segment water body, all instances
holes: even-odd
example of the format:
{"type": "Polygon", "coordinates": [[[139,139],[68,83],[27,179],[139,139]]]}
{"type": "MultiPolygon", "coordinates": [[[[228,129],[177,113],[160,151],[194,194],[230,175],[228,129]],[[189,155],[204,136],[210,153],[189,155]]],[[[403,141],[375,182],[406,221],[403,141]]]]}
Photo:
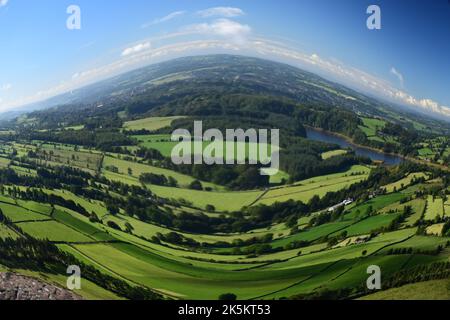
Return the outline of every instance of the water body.
{"type": "Polygon", "coordinates": [[[339,145],[342,149],[350,148],[354,150],[356,155],[367,157],[375,161],[382,161],[388,165],[397,165],[404,161],[402,157],[377,151],[367,148],[355,145],[343,138],[339,136],[323,131],[313,129],[309,128],[306,128],[307,137],[308,139],[318,141],[335,144],[339,145]]]}

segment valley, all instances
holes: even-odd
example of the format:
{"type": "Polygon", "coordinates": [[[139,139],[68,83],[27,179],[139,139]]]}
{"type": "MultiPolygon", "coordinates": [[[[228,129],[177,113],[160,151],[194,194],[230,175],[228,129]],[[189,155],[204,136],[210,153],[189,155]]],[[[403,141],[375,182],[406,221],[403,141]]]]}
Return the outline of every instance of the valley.
{"type": "MultiPolygon", "coordinates": [[[[131,98],[119,86],[101,93],[103,108],[93,107],[86,101],[83,107],[66,105],[50,110],[35,111],[16,120],[1,124],[0,171],[0,271],[35,277],[58,286],[64,286],[67,265],[80,265],[84,284],[76,294],[86,299],[174,299],[211,300],[231,293],[241,300],[281,299],[375,299],[414,296],[415,287],[436,288],[433,297],[447,299],[444,287],[450,273],[450,176],[446,168],[449,162],[447,125],[429,119],[420,125],[414,117],[399,113],[382,114],[381,103],[297,69],[258,59],[234,56],[207,56],[182,59],[140,70],[120,76],[117,82],[143,86],[142,90],[131,98]],[[173,131],[182,128],[191,130],[196,120],[202,120],[206,128],[280,129],[280,170],[276,176],[260,176],[262,165],[236,164],[232,165],[174,164],[169,157],[175,144],[170,138],[173,131]],[[378,265],[382,271],[382,291],[375,293],[366,287],[367,267],[378,265]],[[364,147],[356,147],[334,136],[311,130],[311,126],[339,134],[364,147]],[[424,130],[431,122],[438,134],[424,130]],[[286,85],[279,89],[280,77],[286,85]]],[[[244,141],[247,152],[252,145],[244,141]]],[[[202,141],[203,149],[210,143],[202,141]]]]}

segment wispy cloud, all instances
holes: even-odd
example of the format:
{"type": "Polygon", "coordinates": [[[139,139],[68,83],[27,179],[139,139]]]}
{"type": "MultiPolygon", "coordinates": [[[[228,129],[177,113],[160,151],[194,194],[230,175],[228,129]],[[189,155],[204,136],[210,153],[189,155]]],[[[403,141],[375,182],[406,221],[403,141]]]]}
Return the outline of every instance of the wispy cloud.
{"type": "Polygon", "coordinates": [[[12,85],[8,83],[6,84],[4,84],[0,86],[0,91],[9,91],[12,87],[12,85]]]}
{"type": "Polygon", "coordinates": [[[251,47],[260,54],[274,58],[280,58],[289,61],[291,64],[296,62],[304,66],[329,74],[354,87],[368,91],[379,96],[384,97],[402,104],[421,108],[421,109],[450,117],[450,107],[441,105],[432,99],[426,98],[417,98],[406,92],[393,87],[390,83],[384,80],[358,69],[351,67],[330,59],[325,59],[316,54],[310,55],[275,44],[268,41],[261,40],[252,42],[251,47]]]}
{"type": "Polygon", "coordinates": [[[183,11],[175,11],[177,12],[173,12],[161,18],[156,19],[150,22],[146,23],[141,26],[143,28],[147,28],[151,26],[166,22],[176,18],[185,14],[187,12],[183,11]]]}
{"type": "MultiPolygon", "coordinates": [[[[6,84],[0,85],[0,93],[3,92],[9,91],[12,87],[12,85],[8,83],[9,84],[6,84]]],[[[4,100],[0,96],[0,104],[2,104],[4,100]]]]}
{"type": "Polygon", "coordinates": [[[390,73],[396,77],[399,81],[401,88],[404,88],[404,79],[403,75],[399,72],[393,67],[390,69],[390,73]]]}
{"type": "Polygon", "coordinates": [[[124,56],[135,54],[144,50],[150,49],[151,47],[151,43],[149,42],[143,42],[127,48],[123,50],[121,55],[124,56]]]}
{"type": "Polygon", "coordinates": [[[201,16],[206,18],[207,17],[224,17],[229,18],[234,17],[241,16],[245,14],[243,10],[239,8],[233,7],[213,7],[215,8],[211,8],[204,10],[198,11],[197,13],[201,16]]]}
{"type": "Polygon", "coordinates": [[[8,2],[8,0],[0,0],[0,7],[6,6],[8,2]]]}
{"type": "Polygon", "coordinates": [[[124,56],[118,60],[108,64],[87,70],[78,72],[72,75],[71,79],[67,81],[63,81],[57,85],[40,91],[32,95],[22,97],[13,101],[6,101],[0,102],[0,111],[6,111],[11,109],[47,99],[52,97],[87,85],[137,67],[148,64],[166,60],[173,57],[180,57],[191,52],[203,53],[209,50],[215,51],[219,50],[224,52],[239,51],[239,47],[235,44],[229,43],[225,41],[209,40],[196,40],[198,41],[180,42],[164,46],[150,50],[146,50],[132,55],[124,56]]]}
{"type": "MultiPolygon", "coordinates": [[[[151,48],[152,39],[144,40],[137,44],[131,45],[123,51],[121,57],[112,63],[76,73],[69,81],[62,82],[54,87],[41,91],[34,95],[15,101],[10,101],[8,108],[42,100],[98,81],[137,67],[189,54],[226,53],[237,53],[255,56],[269,57],[273,60],[281,61],[313,72],[324,73],[335,79],[347,85],[402,104],[411,106],[412,109],[428,111],[450,117],[450,107],[442,105],[430,98],[419,98],[393,86],[385,80],[353,67],[344,64],[334,59],[324,58],[315,53],[306,53],[271,40],[251,37],[251,27],[226,19],[220,19],[209,23],[200,24],[187,27],[184,31],[171,34],[164,37],[180,37],[195,34],[216,36],[211,39],[201,39],[184,42],[180,41],[167,45],[155,48],[151,48]],[[247,37],[246,42],[234,41],[239,37],[247,37]]],[[[0,104],[0,109],[6,109],[6,101],[0,104]]],[[[4,85],[5,88],[10,86],[4,85]]]]}
{"type": "Polygon", "coordinates": [[[247,25],[236,22],[228,19],[223,18],[216,20],[211,23],[202,23],[189,26],[183,29],[184,32],[191,33],[196,33],[200,34],[218,36],[223,37],[238,43],[243,44],[251,32],[251,27],[247,25]]]}
{"type": "Polygon", "coordinates": [[[93,41],[91,41],[86,43],[85,43],[81,45],[78,49],[79,50],[83,50],[91,47],[97,42],[93,41]]]}

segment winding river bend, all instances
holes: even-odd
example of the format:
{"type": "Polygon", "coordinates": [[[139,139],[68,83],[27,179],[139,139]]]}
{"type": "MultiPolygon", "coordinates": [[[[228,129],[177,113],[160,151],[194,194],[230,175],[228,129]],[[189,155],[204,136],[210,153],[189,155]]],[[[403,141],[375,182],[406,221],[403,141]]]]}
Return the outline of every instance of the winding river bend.
{"type": "Polygon", "coordinates": [[[318,141],[329,143],[336,144],[345,149],[350,148],[354,150],[356,155],[368,157],[374,161],[382,161],[388,165],[396,165],[400,164],[403,160],[403,158],[392,154],[388,154],[381,152],[368,148],[356,145],[339,136],[325,131],[310,128],[306,128],[307,137],[308,139],[318,141]]]}

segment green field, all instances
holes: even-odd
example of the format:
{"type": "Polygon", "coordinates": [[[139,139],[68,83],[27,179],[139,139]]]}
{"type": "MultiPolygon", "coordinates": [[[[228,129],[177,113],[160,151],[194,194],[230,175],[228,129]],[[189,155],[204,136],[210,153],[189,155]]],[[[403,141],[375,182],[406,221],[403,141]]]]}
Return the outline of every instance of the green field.
{"type": "MultiPolygon", "coordinates": [[[[109,156],[105,156],[103,163],[103,172],[110,180],[121,180],[125,183],[133,182],[131,184],[140,185],[138,180],[140,175],[144,173],[152,173],[169,177],[173,177],[178,183],[180,187],[186,187],[196,179],[192,177],[170,170],[132,161],[123,160],[109,156]],[[107,170],[107,168],[112,166],[116,167],[118,170],[118,174],[107,170]],[[131,175],[127,173],[130,168],[131,170],[131,175]],[[134,178],[136,179],[129,179],[134,178]]],[[[224,189],[221,187],[211,183],[202,181],[202,185],[216,190],[224,189]]]]}
{"type": "Polygon", "coordinates": [[[2,157],[0,157],[0,168],[5,168],[9,166],[10,162],[10,160],[2,157]]]}
{"type": "MultiPolygon", "coordinates": [[[[321,240],[324,236],[338,234],[345,230],[349,240],[353,236],[361,236],[388,224],[397,214],[380,213],[368,218],[359,217],[353,213],[369,205],[380,212],[392,210],[404,195],[397,193],[374,198],[369,202],[352,207],[342,221],[327,223],[290,236],[283,224],[239,234],[209,235],[181,233],[198,241],[212,243],[219,241],[231,242],[236,239],[249,239],[254,236],[261,236],[270,232],[279,235],[270,243],[274,248],[281,247],[294,241],[303,240],[318,242],[307,247],[281,251],[254,257],[218,254],[223,250],[215,252],[188,251],[181,247],[153,243],[143,240],[159,232],[166,233],[169,229],[147,223],[123,215],[105,216],[103,224],[95,224],[77,213],[57,208],[53,211],[44,204],[19,200],[23,213],[18,212],[14,201],[1,203],[3,212],[17,218],[30,213],[37,217],[44,217],[50,221],[21,222],[17,224],[24,232],[34,237],[56,242],[62,250],[69,252],[85,262],[111,275],[132,283],[146,286],[172,298],[195,299],[214,299],[224,292],[233,292],[241,299],[262,298],[266,299],[286,297],[320,288],[337,288],[347,285],[356,285],[365,279],[365,273],[359,272],[371,264],[376,263],[382,266],[386,275],[396,271],[409,260],[409,256],[385,256],[381,254],[390,248],[415,247],[422,249],[432,249],[447,242],[448,238],[424,236],[414,236],[416,228],[404,229],[381,234],[364,243],[354,244],[346,240],[339,246],[330,248],[321,240]],[[133,226],[133,234],[113,230],[105,225],[110,219],[123,227],[126,221],[133,226]],[[114,239],[124,241],[119,243],[106,242],[114,239]]],[[[82,294],[89,299],[104,298],[109,294],[90,283],[82,294]]],[[[94,211],[101,207],[65,191],[58,194],[85,205],[90,205],[94,211]]],[[[331,177],[322,177],[305,180],[303,184],[325,183],[331,177]]],[[[1,227],[0,237],[12,236],[10,230],[1,227]]],[[[411,205],[421,207],[418,199],[411,201],[411,205]]],[[[301,218],[299,224],[307,223],[308,219],[301,218]]],[[[337,174],[332,178],[341,179],[343,174],[337,174]]],[[[421,260],[409,261],[411,266],[421,260]]],[[[9,201],[7,196],[0,201],[9,201]]]]}
{"type": "Polygon", "coordinates": [[[42,164],[57,165],[63,165],[75,167],[83,169],[91,170],[95,171],[101,166],[102,155],[97,153],[77,151],[72,150],[69,148],[65,148],[58,145],[52,145],[44,146],[40,148],[36,152],[42,164]]]}
{"type": "Polygon", "coordinates": [[[384,251],[386,251],[391,248],[395,249],[399,249],[406,248],[404,249],[413,248],[419,250],[434,250],[440,245],[445,245],[446,241],[449,239],[444,237],[430,236],[421,236],[415,235],[415,236],[406,241],[396,244],[395,244],[388,248],[385,248],[384,251]]]}
{"type": "Polygon", "coordinates": [[[202,191],[168,187],[153,185],[148,187],[153,192],[160,197],[178,200],[183,199],[192,205],[199,208],[204,208],[208,205],[212,205],[219,211],[233,211],[238,210],[245,206],[249,206],[257,200],[259,196],[263,194],[263,191],[228,191],[217,192],[215,191],[202,191]]]}
{"type": "Polygon", "coordinates": [[[426,233],[429,235],[437,236],[441,236],[443,232],[443,229],[445,224],[443,223],[437,223],[439,224],[434,224],[426,228],[426,233]]]}
{"type": "Polygon", "coordinates": [[[431,156],[435,153],[429,148],[423,148],[418,150],[419,155],[423,157],[431,156]]]}
{"type": "Polygon", "coordinates": [[[428,196],[427,201],[427,206],[425,214],[425,220],[434,220],[437,216],[443,217],[444,215],[444,207],[443,200],[440,198],[433,198],[432,196],[428,196]]]}
{"type": "Polygon", "coordinates": [[[346,172],[336,174],[326,175],[319,177],[312,178],[296,183],[295,185],[271,189],[258,200],[257,204],[264,204],[269,205],[278,202],[286,201],[290,199],[307,202],[315,195],[322,197],[328,192],[337,191],[348,187],[352,184],[357,183],[366,179],[370,170],[369,168],[362,166],[354,166],[346,172]]]}
{"type": "Polygon", "coordinates": [[[362,118],[363,124],[363,125],[359,127],[366,135],[368,137],[372,137],[377,136],[377,131],[383,129],[385,126],[386,122],[382,120],[373,118],[362,118]]]}
{"type": "MultiPolygon", "coordinates": [[[[447,259],[447,251],[434,255],[389,254],[390,249],[434,250],[447,245],[448,238],[440,236],[443,223],[433,224],[426,228],[427,235],[417,235],[416,223],[424,219],[432,220],[445,212],[442,198],[414,196],[414,190],[409,187],[415,178],[429,178],[426,172],[406,173],[404,178],[382,186],[387,193],[347,205],[341,216],[334,220],[314,225],[314,219],[326,210],[296,216],[295,230],[282,219],[271,224],[254,227],[244,232],[197,233],[184,231],[176,224],[168,226],[140,218],[131,210],[121,209],[113,215],[107,208],[107,202],[101,197],[90,198],[88,190],[108,190],[108,194],[118,199],[125,199],[133,193],[131,186],[148,189],[162,201],[158,205],[161,210],[181,217],[185,212],[195,215],[205,215],[213,219],[224,219],[237,215],[247,206],[296,200],[306,203],[315,196],[323,197],[329,192],[343,191],[353,184],[367,179],[374,166],[355,165],[345,171],[314,177],[286,185],[257,190],[231,191],[222,186],[202,181],[203,188],[209,187],[211,191],[190,190],[186,187],[196,178],[156,166],[135,156],[111,152],[103,153],[69,145],[46,143],[35,141],[31,144],[13,144],[19,154],[26,155],[30,150],[38,153],[40,165],[76,167],[96,175],[83,189],[49,188],[17,186],[13,192],[10,185],[0,197],[0,211],[22,231],[16,231],[0,222],[0,239],[29,236],[52,242],[62,250],[104,273],[133,285],[145,286],[166,297],[177,299],[217,299],[222,293],[233,292],[240,299],[278,299],[300,294],[358,286],[366,280],[366,267],[372,264],[381,265],[385,277],[404,268],[447,259]],[[100,219],[96,221],[62,206],[21,199],[20,192],[39,190],[48,195],[55,195],[80,206],[100,219]],[[180,187],[142,185],[138,178],[144,173],[152,173],[176,179],[180,187]],[[414,211],[395,230],[385,231],[409,204],[414,211]],[[199,244],[176,243],[169,240],[154,240],[169,233],[176,234],[199,244]],[[259,245],[259,239],[268,238],[264,245],[271,250],[251,254],[243,253],[259,245]],[[111,182],[122,182],[114,188],[110,188],[111,182]],[[205,211],[208,205],[213,205],[215,210],[205,211]],[[165,203],[165,199],[173,199],[179,201],[165,203]],[[100,176],[102,182],[93,183],[100,176]]],[[[147,141],[140,143],[169,155],[175,142],[167,142],[167,135],[136,136],[147,141]]],[[[88,281],[80,294],[87,299],[118,299],[118,296],[88,281]]],[[[173,119],[164,118],[155,122],[148,120],[128,123],[128,130],[148,129],[152,131],[168,126],[173,119]]],[[[25,177],[39,177],[39,171],[28,169],[24,163],[10,164],[5,157],[4,165],[25,177]]],[[[286,173],[280,172],[269,181],[274,184],[284,183],[290,178],[286,173]]],[[[334,150],[321,155],[324,160],[343,154],[346,150],[334,150]]],[[[47,277],[48,281],[61,285],[64,275],[55,274],[47,277]]],[[[426,188],[428,183],[419,182],[416,189],[426,188]]],[[[35,271],[17,270],[24,274],[36,275],[35,271]]],[[[5,156],[11,151],[5,146],[5,156]]]]}
{"type": "Polygon", "coordinates": [[[46,220],[49,218],[46,215],[34,212],[22,207],[19,207],[16,205],[5,203],[0,203],[0,208],[3,214],[7,217],[13,222],[28,221],[35,221],[46,220]]]}
{"type": "Polygon", "coordinates": [[[75,126],[71,126],[65,127],[65,130],[69,130],[78,131],[82,130],[86,127],[83,125],[77,125],[75,126]]]}
{"type": "Polygon", "coordinates": [[[62,242],[88,242],[93,241],[93,239],[73,229],[55,221],[47,221],[43,222],[34,222],[18,223],[19,227],[26,233],[38,239],[47,239],[51,241],[62,242]]]}
{"type": "Polygon", "coordinates": [[[387,193],[398,191],[408,186],[416,179],[421,178],[428,179],[428,175],[422,172],[418,173],[412,173],[410,174],[406,177],[393,183],[392,183],[385,186],[384,187],[387,193]]]}
{"type": "Polygon", "coordinates": [[[386,227],[399,215],[395,214],[379,214],[374,216],[370,217],[348,227],[343,231],[347,231],[347,235],[351,236],[363,234],[369,234],[373,231],[386,227]]]}
{"type": "MultiPolygon", "coordinates": [[[[264,143],[235,142],[231,142],[231,152],[228,151],[227,141],[219,142],[202,141],[202,151],[206,154],[219,157],[217,150],[221,151],[221,158],[237,160],[237,159],[244,160],[261,160],[260,153],[262,153],[264,159],[270,157],[271,152],[274,151],[272,146],[264,143]]],[[[140,135],[138,136],[133,136],[139,143],[140,146],[157,150],[165,157],[171,157],[173,152],[180,151],[177,155],[195,155],[195,146],[193,142],[189,141],[172,141],[170,135],[140,135]]]]}
{"type": "Polygon", "coordinates": [[[9,238],[14,239],[16,239],[20,236],[15,231],[5,225],[0,223],[0,239],[5,239],[9,238]]]}
{"type": "Polygon", "coordinates": [[[405,225],[410,226],[414,225],[417,221],[421,219],[424,214],[424,212],[426,204],[426,200],[418,198],[405,204],[407,205],[411,205],[411,206],[413,210],[413,214],[405,220],[405,225]]]}
{"type": "Polygon", "coordinates": [[[151,131],[156,131],[156,130],[170,126],[173,121],[178,119],[185,118],[183,117],[177,116],[175,117],[153,117],[147,118],[131,121],[125,122],[123,126],[126,130],[140,130],[145,129],[151,131]]]}
{"type": "MultiPolygon", "coordinates": [[[[165,50],[124,50],[113,67],[131,70],[101,81],[39,103],[43,108],[18,115],[10,114],[0,124],[0,272],[11,272],[35,278],[39,281],[67,288],[67,266],[81,267],[82,289],[74,292],[89,300],[222,300],[225,294],[236,296],[236,300],[330,300],[377,299],[449,299],[450,249],[450,126],[441,119],[394,108],[390,104],[291,66],[235,55],[191,56],[137,69],[121,62],[129,61],[144,64],[165,50]],[[382,291],[368,291],[369,266],[381,268],[382,291]],[[271,154],[279,155],[278,169],[269,168],[271,154]],[[387,161],[390,154],[400,161],[387,161]]],[[[165,46],[171,41],[162,33],[155,46],[165,46]]],[[[42,74],[42,85],[48,81],[42,74]]]]}
{"type": "Polygon", "coordinates": [[[306,202],[315,195],[323,196],[328,192],[342,189],[367,178],[370,169],[363,166],[354,166],[346,172],[317,177],[301,181],[292,186],[271,189],[267,192],[263,191],[221,192],[213,192],[190,190],[153,185],[148,188],[157,195],[164,198],[183,199],[200,208],[204,208],[208,205],[212,205],[219,211],[232,211],[241,209],[244,206],[248,206],[252,204],[265,204],[269,205],[276,202],[281,202],[290,199],[298,200],[306,202]]]}
{"type": "Polygon", "coordinates": [[[413,284],[409,284],[404,286],[383,291],[368,295],[364,297],[360,298],[360,300],[450,300],[450,280],[445,279],[443,280],[436,280],[421,282],[413,284]]]}
{"type": "Polygon", "coordinates": [[[331,158],[335,156],[342,155],[347,153],[347,150],[343,150],[339,149],[338,150],[334,150],[325,152],[321,154],[322,159],[325,160],[331,158]]]}
{"type": "MultiPolygon", "coordinates": [[[[106,208],[102,202],[97,200],[88,200],[84,198],[77,196],[71,192],[66,190],[58,190],[40,189],[47,194],[51,194],[62,197],[62,198],[73,201],[86,209],[88,213],[94,212],[100,217],[109,213],[106,208]]],[[[47,216],[42,219],[48,218],[47,216]]],[[[0,203],[0,208],[2,205],[0,203]]]]}

